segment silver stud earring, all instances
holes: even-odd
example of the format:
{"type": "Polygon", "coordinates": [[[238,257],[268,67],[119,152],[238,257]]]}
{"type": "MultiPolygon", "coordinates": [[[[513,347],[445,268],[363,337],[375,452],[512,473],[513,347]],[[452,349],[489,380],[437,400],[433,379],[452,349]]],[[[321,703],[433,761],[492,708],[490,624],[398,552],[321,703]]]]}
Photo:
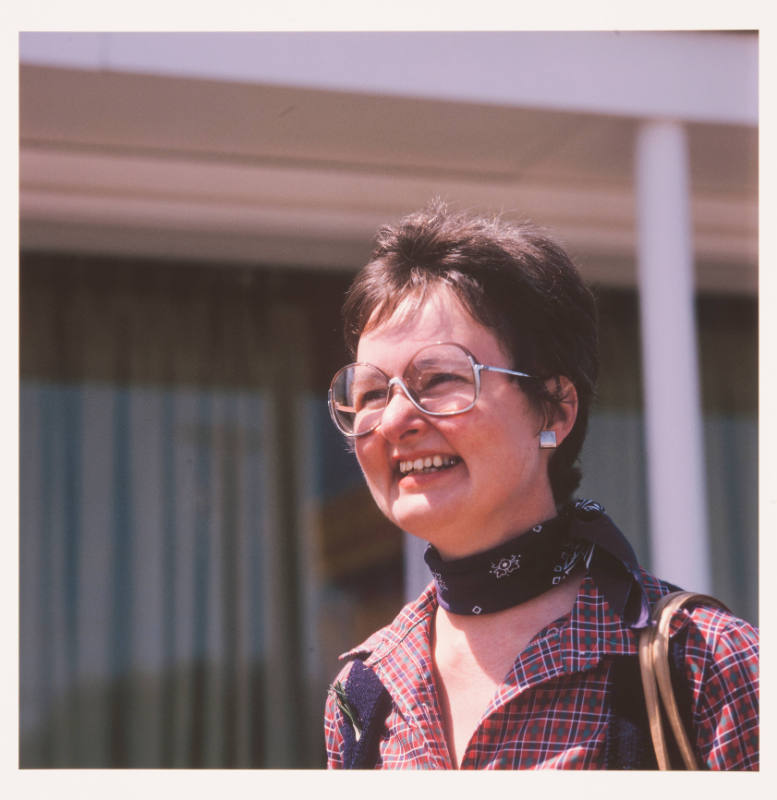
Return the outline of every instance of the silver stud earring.
{"type": "Polygon", "coordinates": [[[557,447],[556,434],[554,430],[544,430],[540,432],[539,448],[544,449],[553,449],[557,447]]]}

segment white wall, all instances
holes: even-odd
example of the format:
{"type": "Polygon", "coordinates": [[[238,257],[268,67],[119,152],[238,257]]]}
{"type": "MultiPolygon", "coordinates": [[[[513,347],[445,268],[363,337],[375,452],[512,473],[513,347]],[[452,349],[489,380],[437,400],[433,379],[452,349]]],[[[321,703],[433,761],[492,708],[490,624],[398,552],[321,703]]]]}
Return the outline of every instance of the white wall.
{"type": "Polygon", "coordinates": [[[20,40],[21,62],[329,89],[506,105],[635,116],[665,116],[692,121],[756,124],[758,118],[757,39],[755,34],[648,32],[467,32],[245,33],[21,33],[20,40]]]}

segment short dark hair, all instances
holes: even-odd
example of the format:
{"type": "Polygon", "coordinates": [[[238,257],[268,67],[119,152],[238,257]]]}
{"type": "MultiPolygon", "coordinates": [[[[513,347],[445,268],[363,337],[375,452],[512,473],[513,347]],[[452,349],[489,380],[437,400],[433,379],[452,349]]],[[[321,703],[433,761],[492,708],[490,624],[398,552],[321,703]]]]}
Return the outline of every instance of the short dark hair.
{"type": "Polygon", "coordinates": [[[578,415],[572,430],[550,458],[549,477],[556,505],[566,503],[580,483],[581,472],[576,463],[585,437],[590,409],[594,397],[599,364],[596,304],[592,295],[567,253],[538,227],[528,222],[510,223],[500,216],[488,217],[452,211],[441,200],[403,218],[398,224],[380,227],[371,257],[350,285],[343,308],[345,345],[353,358],[363,331],[389,318],[403,300],[410,298],[421,304],[427,292],[441,285],[450,288],[474,319],[493,331],[512,360],[512,367],[542,380],[518,379],[523,390],[536,407],[551,415],[561,401],[560,388],[549,392],[544,383],[549,378],[567,376],[578,393],[578,415]]]}

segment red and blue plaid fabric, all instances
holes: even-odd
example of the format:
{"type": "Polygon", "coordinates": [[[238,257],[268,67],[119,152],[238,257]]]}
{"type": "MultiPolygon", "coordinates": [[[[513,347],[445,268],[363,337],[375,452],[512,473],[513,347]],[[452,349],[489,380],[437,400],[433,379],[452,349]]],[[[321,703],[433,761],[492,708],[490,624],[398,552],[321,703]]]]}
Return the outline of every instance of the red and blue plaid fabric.
{"type": "MultiPolygon", "coordinates": [[[[460,769],[602,769],[610,701],[612,656],[637,653],[637,634],[623,624],[589,577],[584,580],[571,613],[542,629],[515,661],[514,666],[485,711],[460,763],[460,769]]],[[[687,625],[686,672],[692,695],[697,749],[712,770],[758,770],[758,632],[750,624],[718,609],[698,608],[681,612],[673,623],[672,634],[687,625]]],[[[377,768],[454,768],[445,741],[433,676],[430,633],[437,600],[432,583],[417,601],[405,607],[391,625],[370,636],[363,644],[341,657],[363,656],[390,692],[393,703],[381,743],[377,768]]],[[[341,712],[331,691],[325,709],[325,734],[329,768],[342,768],[341,712]]],[[[644,572],[643,581],[652,602],[670,589],[666,585],[644,572]]],[[[351,661],[339,673],[338,680],[345,684],[351,661]]]]}

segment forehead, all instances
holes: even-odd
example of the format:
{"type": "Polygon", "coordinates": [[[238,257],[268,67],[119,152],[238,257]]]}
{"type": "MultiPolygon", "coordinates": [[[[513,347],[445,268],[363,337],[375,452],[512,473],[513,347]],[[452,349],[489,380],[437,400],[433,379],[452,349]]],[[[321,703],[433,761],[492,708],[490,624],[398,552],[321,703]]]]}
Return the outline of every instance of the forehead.
{"type": "Polygon", "coordinates": [[[389,318],[375,325],[367,325],[359,340],[356,360],[369,362],[384,368],[398,369],[404,367],[410,357],[423,346],[437,342],[454,342],[464,346],[479,360],[488,363],[506,362],[504,350],[493,332],[474,319],[450,289],[441,287],[431,292],[419,303],[417,298],[405,298],[389,318]]]}

